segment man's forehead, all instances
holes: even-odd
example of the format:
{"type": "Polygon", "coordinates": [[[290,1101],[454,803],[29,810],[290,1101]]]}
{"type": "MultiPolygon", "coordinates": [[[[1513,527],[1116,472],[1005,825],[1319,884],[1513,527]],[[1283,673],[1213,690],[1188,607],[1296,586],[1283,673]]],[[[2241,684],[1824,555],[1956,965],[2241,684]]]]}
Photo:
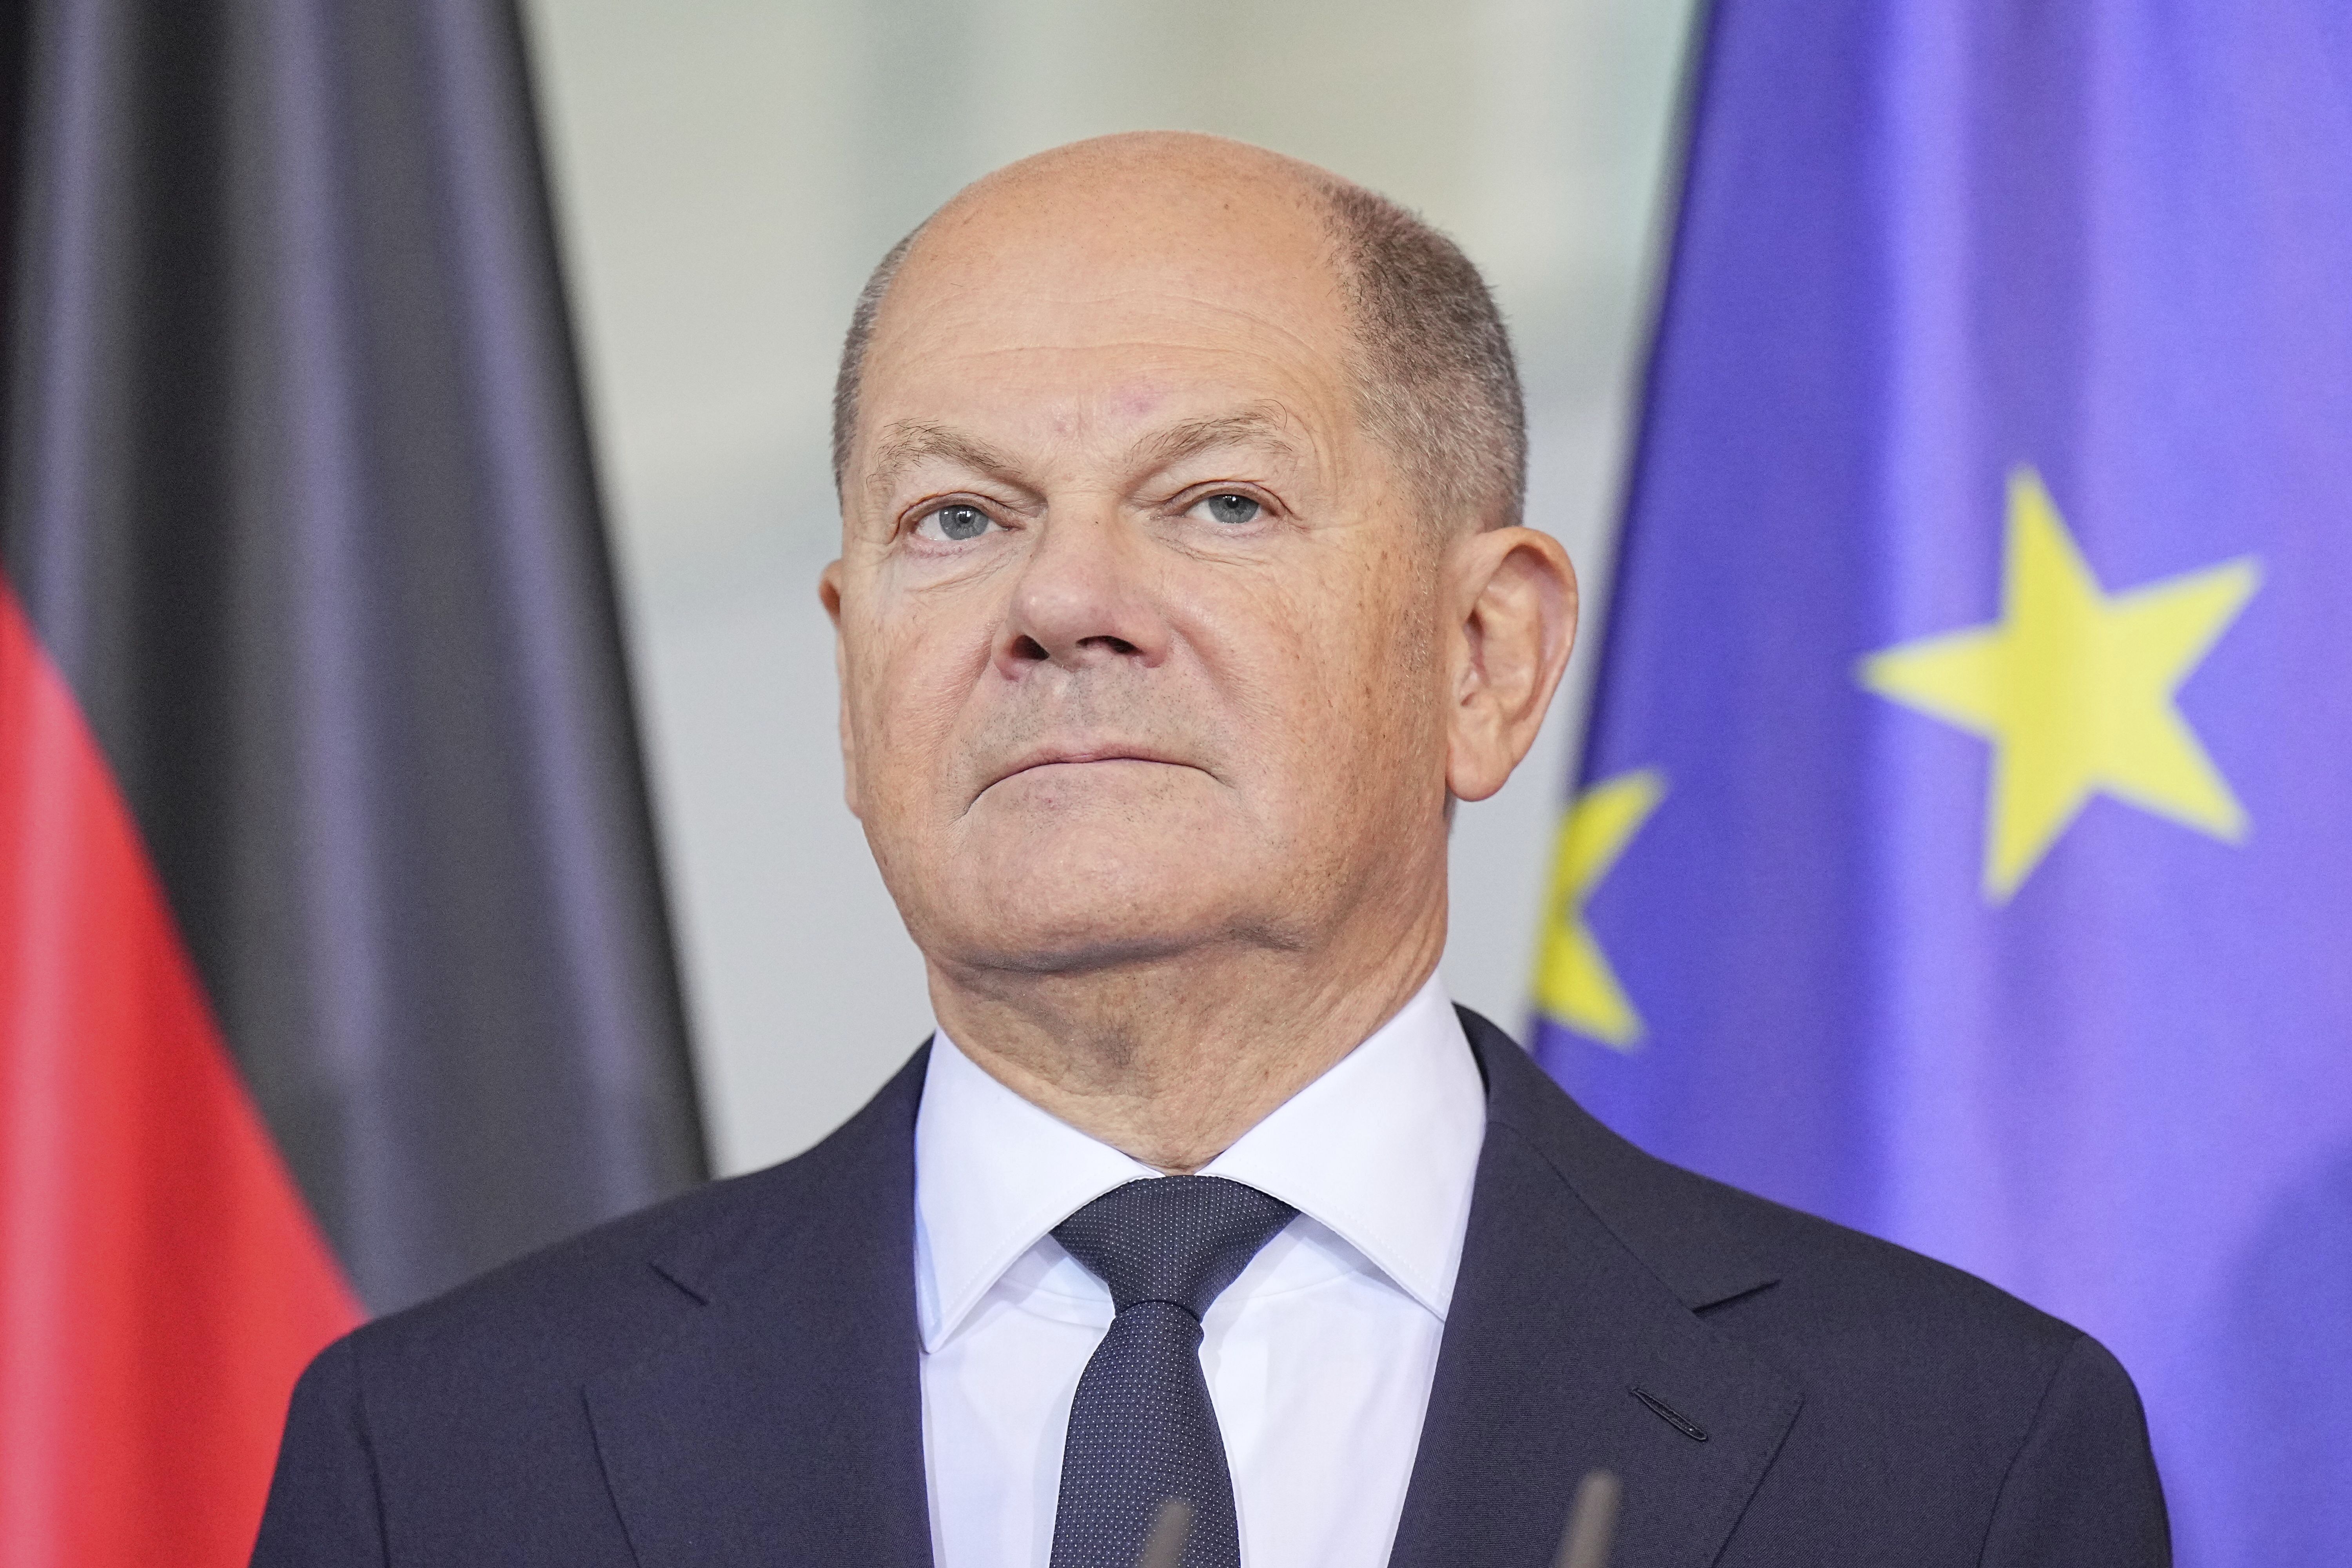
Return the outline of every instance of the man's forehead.
{"type": "Polygon", "coordinates": [[[877,320],[873,353],[1068,347],[1272,331],[1320,340],[1345,327],[1328,213],[1300,190],[1251,171],[1184,171],[1077,160],[1056,174],[984,182],[925,225],[898,269],[877,320]]]}
{"type": "Polygon", "coordinates": [[[1003,466],[980,458],[1034,458],[1047,446],[1087,447],[1102,457],[1160,444],[1161,463],[1213,440],[1287,448],[1318,447],[1354,423],[1356,341],[1339,278],[1329,204],[1311,182],[1328,177],[1262,151],[1203,138],[1150,137],[1063,149],[982,181],[926,223],[896,271],[861,353],[859,405],[866,485],[938,460],[985,470],[1003,466]]]}
{"type": "Polygon", "coordinates": [[[1085,293],[1013,289],[994,300],[948,289],[909,299],[877,335],[866,366],[862,404],[872,442],[860,466],[876,477],[928,458],[970,458],[975,443],[1029,448],[1049,443],[1118,448],[1158,444],[1162,464],[1213,440],[1291,448],[1314,445],[1353,422],[1350,342],[1342,325],[1313,320],[1313,301],[1183,289],[1159,277],[1128,289],[1085,293]]]}
{"type": "Polygon", "coordinates": [[[1202,237],[1154,246],[1139,236],[1127,247],[1048,238],[1018,252],[997,247],[901,270],[877,319],[868,358],[877,368],[901,361],[1091,355],[1144,364],[1164,358],[1240,350],[1265,356],[1323,358],[1344,353],[1349,326],[1338,285],[1317,254],[1202,237]]]}

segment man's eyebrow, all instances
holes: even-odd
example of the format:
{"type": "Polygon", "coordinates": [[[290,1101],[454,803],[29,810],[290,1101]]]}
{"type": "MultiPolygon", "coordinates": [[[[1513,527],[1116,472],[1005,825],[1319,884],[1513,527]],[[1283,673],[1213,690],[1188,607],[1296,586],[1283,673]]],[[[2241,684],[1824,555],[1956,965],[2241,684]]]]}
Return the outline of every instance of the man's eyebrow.
{"type": "Polygon", "coordinates": [[[1286,457],[1297,457],[1299,447],[1288,433],[1295,422],[1279,407],[1270,404],[1251,406],[1237,412],[1187,420],[1143,439],[1134,448],[1131,465],[1138,469],[1158,471],[1203,451],[1228,445],[1253,445],[1271,448],[1286,457]]]}
{"type": "Polygon", "coordinates": [[[1000,479],[1009,479],[1016,467],[1011,458],[982,442],[942,426],[909,421],[891,426],[880,437],[867,482],[870,487],[886,488],[909,468],[927,460],[940,459],[1000,479]]]}
{"type": "MultiPolygon", "coordinates": [[[[1207,449],[1232,445],[1255,445],[1294,457],[1299,448],[1287,433],[1294,423],[1284,409],[1266,404],[1230,413],[1186,420],[1142,439],[1132,451],[1131,466],[1156,472],[1207,449]]],[[[1010,457],[975,438],[944,426],[909,420],[889,426],[879,437],[867,484],[885,489],[910,467],[937,458],[1010,482],[1018,467],[1010,457]]]]}

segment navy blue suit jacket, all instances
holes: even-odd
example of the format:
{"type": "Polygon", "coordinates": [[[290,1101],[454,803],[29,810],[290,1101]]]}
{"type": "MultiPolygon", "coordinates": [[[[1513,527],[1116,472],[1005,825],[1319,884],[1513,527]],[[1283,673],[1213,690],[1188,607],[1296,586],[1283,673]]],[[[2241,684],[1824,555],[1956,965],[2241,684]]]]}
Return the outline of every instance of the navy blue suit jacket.
{"type": "MultiPolygon", "coordinates": [[[[2164,1510],[2135,1390],[2116,1360],[2089,1337],[1955,1269],[1695,1176],[1643,1154],[1583,1112],[1491,1024],[1464,1013],[1490,1100],[1463,1262],[1392,1560],[1400,1567],[1540,1568],[1551,1560],[1577,1479],[1607,1467],[1626,1483],[1616,1568],[2020,1565],[2139,1568],[2169,1561],[2164,1510]]],[[[297,1389],[255,1562],[268,1568],[546,1564],[550,1568],[920,1568],[930,1562],[912,1265],[913,1128],[926,1058],[920,1052],[856,1117],[807,1154],[606,1226],[348,1336],[320,1355],[297,1389]]]]}

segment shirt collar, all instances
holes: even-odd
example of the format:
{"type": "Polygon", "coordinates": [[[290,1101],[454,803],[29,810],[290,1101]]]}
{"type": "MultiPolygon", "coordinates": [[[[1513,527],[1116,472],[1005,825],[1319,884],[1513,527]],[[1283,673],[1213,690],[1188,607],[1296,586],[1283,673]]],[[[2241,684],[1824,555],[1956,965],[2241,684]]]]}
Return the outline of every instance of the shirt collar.
{"type": "MultiPolygon", "coordinates": [[[[1288,1203],[1334,1232],[1442,1321],[1450,1307],[1485,1123],[1485,1094],[1475,1059],[1442,984],[1433,975],[1405,1006],[1348,1056],[1250,1130],[1202,1172],[1244,1182],[1288,1203]]],[[[916,1127],[918,1309],[924,1347],[935,1351],[1014,1263],[1070,1213],[1113,1187],[1159,1173],[1051,1116],[990,1077],[939,1030],[935,1034],[916,1127]]]]}
{"type": "Polygon", "coordinates": [[[918,1313],[924,1348],[935,1351],[1011,1266],[1076,1208],[1126,1182],[1160,1173],[1065,1123],[1003,1086],[966,1057],[943,1029],[933,1036],[915,1131],[918,1313]]]}

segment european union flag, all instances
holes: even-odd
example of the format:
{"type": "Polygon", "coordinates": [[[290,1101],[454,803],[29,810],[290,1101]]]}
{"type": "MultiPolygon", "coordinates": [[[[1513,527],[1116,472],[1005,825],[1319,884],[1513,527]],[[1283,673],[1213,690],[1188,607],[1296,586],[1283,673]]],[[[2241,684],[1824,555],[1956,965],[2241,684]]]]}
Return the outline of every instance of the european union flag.
{"type": "Polygon", "coordinates": [[[2333,0],[1908,0],[1901,5],[1718,0],[1698,60],[1682,210],[1653,359],[1591,743],[1560,838],[1538,984],[1542,1060],[1598,1114],[1665,1157],[1956,1262],[2101,1336],[2147,1397],[2182,1561],[2198,1567],[2352,1561],[2352,8],[2333,0]]]}

